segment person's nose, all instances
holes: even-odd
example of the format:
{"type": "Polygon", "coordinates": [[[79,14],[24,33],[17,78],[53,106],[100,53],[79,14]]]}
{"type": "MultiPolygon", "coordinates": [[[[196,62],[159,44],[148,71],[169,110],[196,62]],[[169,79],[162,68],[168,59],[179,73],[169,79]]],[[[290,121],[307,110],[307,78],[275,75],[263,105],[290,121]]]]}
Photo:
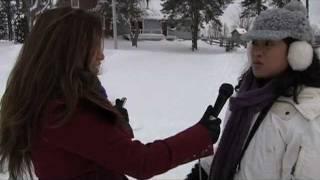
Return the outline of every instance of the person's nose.
{"type": "Polygon", "coordinates": [[[103,51],[99,52],[98,56],[98,60],[101,61],[103,61],[105,58],[103,51]]]}
{"type": "Polygon", "coordinates": [[[264,52],[263,48],[258,46],[256,46],[252,48],[252,55],[255,57],[259,57],[263,56],[264,52]]]}

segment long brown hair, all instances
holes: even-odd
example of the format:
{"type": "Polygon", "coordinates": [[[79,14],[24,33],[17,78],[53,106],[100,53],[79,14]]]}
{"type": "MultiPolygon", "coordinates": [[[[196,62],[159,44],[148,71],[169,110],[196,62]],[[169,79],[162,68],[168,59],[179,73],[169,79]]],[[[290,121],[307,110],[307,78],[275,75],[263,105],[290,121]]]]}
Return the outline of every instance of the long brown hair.
{"type": "Polygon", "coordinates": [[[102,24],[98,16],[78,9],[64,8],[57,8],[45,12],[39,16],[33,29],[21,50],[16,63],[9,76],[5,92],[1,99],[0,120],[0,162],[1,170],[8,165],[10,179],[23,179],[26,175],[31,176],[32,169],[31,154],[31,147],[34,136],[40,131],[41,119],[41,115],[47,107],[48,103],[56,99],[62,99],[65,104],[65,109],[59,122],[60,125],[66,122],[70,117],[81,99],[85,99],[106,110],[114,117],[113,120],[119,118],[118,114],[111,104],[100,92],[100,84],[96,74],[90,71],[90,67],[92,59],[103,38],[102,24]]]}

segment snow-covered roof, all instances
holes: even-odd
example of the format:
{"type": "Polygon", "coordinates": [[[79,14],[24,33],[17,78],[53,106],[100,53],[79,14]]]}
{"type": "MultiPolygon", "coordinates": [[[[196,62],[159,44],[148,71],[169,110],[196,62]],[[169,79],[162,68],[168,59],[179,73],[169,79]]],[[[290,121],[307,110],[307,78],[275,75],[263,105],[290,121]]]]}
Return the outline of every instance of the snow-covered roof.
{"type": "Polygon", "coordinates": [[[150,9],[144,9],[143,16],[144,19],[155,19],[160,20],[164,18],[163,14],[158,10],[153,9],[149,8],[150,9]]]}
{"type": "Polygon", "coordinates": [[[139,4],[143,11],[143,18],[146,19],[153,19],[160,20],[164,18],[164,16],[161,12],[161,8],[162,8],[160,4],[160,0],[155,0],[149,1],[149,8],[147,8],[147,5],[146,0],[143,0],[139,2],[139,4]]]}
{"type": "Polygon", "coordinates": [[[240,35],[241,33],[241,35],[247,33],[246,29],[241,28],[237,28],[233,31],[237,31],[240,35]]]}

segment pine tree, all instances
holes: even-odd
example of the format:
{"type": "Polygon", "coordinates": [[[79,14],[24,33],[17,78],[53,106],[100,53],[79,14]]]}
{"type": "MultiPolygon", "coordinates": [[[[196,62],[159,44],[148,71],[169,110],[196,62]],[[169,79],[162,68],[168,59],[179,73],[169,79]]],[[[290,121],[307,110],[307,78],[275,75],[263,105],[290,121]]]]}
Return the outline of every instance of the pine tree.
{"type": "Polygon", "coordinates": [[[22,1],[20,0],[16,0],[16,7],[14,23],[15,30],[14,28],[15,38],[15,42],[22,43],[24,42],[26,35],[27,37],[28,29],[28,22],[26,17],[24,13],[24,6],[22,1]]]}
{"type": "Polygon", "coordinates": [[[245,0],[241,2],[241,4],[244,9],[242,13],[242,17],[254,17],[258,15],[263,11],[267,9],[267,5],[266,7],[267,1],[265,0],[245,0]]]}
{"type": "Polygon", "coordinates": [[[202,26],[203,22],[210,23],[208,22],[213,21],[221,26],[221,23],[218,17],[223,14],[223,10],[232,0],[161,0],[163,8],[162,12],[169,15],[169,20],[173,21],[181,25],[186,25],[190,22],[190,28],[192,35],[192,49],[193,51],[198,49],[197,42],[200,29],[198,29],[202,26]]]}
{"type": "Polygon", "coordinates": [[[282,7],[284,6],[289,2],[291,1],[289,0],[272,0],[271,4],[277,7],[283,8],[282,7]]]}
{"type": "MultiPolygon", "coordinates": [[[[139,4],[141,0],[122,0],[117,2],[117,22],[118,24],[123,23],[121,24],[126,24],[129,29],[132,45],[137,47],[137,42],[139,33],[140,33],[138,21],[141,17],[143,13],[143,12],[139,4]]],[[[103,6],[102,10],[106,21],[111,22],[112,22],[112,0],[109,0],[103,4],[103,6]]]]}
{"type": "Polygon", "coordinates": [[[1,0],[0,3],[0,39],[6,39],[8,35],[8,26],[6,14],[4,6],[4,4],[1,0]]]}
{"type": "Polygon", "coordinates": [[[28,25],[26,16],[20,11],[22,10],[18,10],[16,14],[15,23],[14,21],[15,29],[15,42],[22,43],[24,43],[26,37],[28,32],[28,25]]]}
{"type": "Polygon", "coordinates": [[[14,14],[14,4],[15,4],[13,0],[3,0],[5,1],[1,1],[3,6],[3,10],[5,14],[6,20],[5,19],[6,25],[6,27],[8,36],[8,40],[13,40],[13,34],[14,36],[13,27],[13,23],[12,25],[14,14]]]}

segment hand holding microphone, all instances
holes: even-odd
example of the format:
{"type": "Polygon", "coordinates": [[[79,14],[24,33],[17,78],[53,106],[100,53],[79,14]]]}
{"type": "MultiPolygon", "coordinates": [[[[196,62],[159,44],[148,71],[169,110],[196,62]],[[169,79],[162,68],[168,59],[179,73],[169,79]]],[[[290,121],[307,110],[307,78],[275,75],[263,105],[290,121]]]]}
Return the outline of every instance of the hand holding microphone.
{"type": "Polygon", "coordinates": [[[229,84],[222,84],[219,89],[219,94],[217,98],[214,106],[209,105],[206,110],[203,116],[199,122],[201,124],[208,129],[210,135],[213,143],[216,143],[219,137],[221,129],[220,127],[221,121],[218,117],[219,114],[227,100],[233,93],[233,86],[229,84]]]}

